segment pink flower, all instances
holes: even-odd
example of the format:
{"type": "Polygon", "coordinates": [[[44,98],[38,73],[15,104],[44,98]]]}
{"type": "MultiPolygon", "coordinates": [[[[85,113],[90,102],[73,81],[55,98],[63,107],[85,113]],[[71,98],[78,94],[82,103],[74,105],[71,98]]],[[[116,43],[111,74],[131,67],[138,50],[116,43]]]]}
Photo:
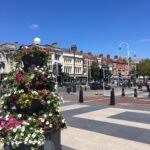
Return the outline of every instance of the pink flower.
{"type": "Polygon", "coordinates": [[[23,124],[21,123],[24,121],[20,121],[16,120],[15,124],[15,128],[16,127],[23,124]]]}
{"type": "Polygon", "coordinates": [[[16,74],[17,81],[18,80],[20,82],[24,81],[26,79],[22,76],[23,75],[18,72],[16,74]]]}

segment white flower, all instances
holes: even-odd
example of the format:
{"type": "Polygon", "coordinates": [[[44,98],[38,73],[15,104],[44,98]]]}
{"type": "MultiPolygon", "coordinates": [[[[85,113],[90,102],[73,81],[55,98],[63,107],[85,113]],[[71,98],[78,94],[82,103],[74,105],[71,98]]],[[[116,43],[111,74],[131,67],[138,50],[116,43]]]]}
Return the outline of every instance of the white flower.
{"type": "Polygon", "coordinates": [[[19,70],[20,68],[20,71],[24,71],[23,70],[20,66],[19,70]]]}
{"type": "Polygon", "coordinates": [[[18,141],[15,141],[15,145],[18,147],[19,144],[18,141]]]}
{"type": "Polygon", "coordinates": [[[45,117],[43,118],[47,118],[47,114],[42,115],[45,117]]]}
{"type": "Polygon", "coordinates": [[[32,140],[29,140],[29,144],[32,144],[32,140]]]}
{"type": "Polygon", "coordinates": [[[9,107],[5,106],[4,105],[4,109],[7,109],[9,107]]]}
{"type": "Polygon", "coordinates": [[[24,136],[24,133],[20,132],[22,133],[19,135],[24,136]]]}
{"type": "Polygon", "coordinates": [[[5,117],[5,120],[8,121],[9,120],[9,116],[8,113],[5,117]]]}
{"type": "Polygon", "coordinates": [[[50,104],[50,100],[49,101],[48,99],[47,104],[50,104]]]}
{"type": "Polygon", "coordinates": [[[35,76],[33,73],[31,76],[31,78],[32,80],[35,76]]]}
{"type": "Polygon", "coordinates": [[[17,92],[19,93],[24,93],[24,90],[22,89],[17,92]]]}
{"type": "Polygon", "coordinates": [[[27,141],[24,141],[24,144],[27,145],[27,141]]]}
{"type": "Polygon", "coordinates": [[[60,112],[59,108],[55,111],[60,112]]]}
{"type": "Polygon", "coordinates": [[[31,134],[30,135],[29,133],[27,137],[30,138],[31,134]]]}
{"type": "Polygon", "coordinates": [[[62,119],[62,123],[65,123],[65,119],[62,119]]]}
{"type": "Polygon", "coordinates": [[[38,92],[35,91],[31,91],[32,94],[38,95],[38,92]]]}
{"type": "Polygon", "coordinates": [[[46,121],[46,125],[49,125],[49,121],[46,121]]]}
{"type": "Polygon", "coordinates": [[[52,113],[50,113],[49,115],[51,118],[52,114],[52,113]]]}
{"type": "Polygon", "coordinates": [[[2,80],[6,81],[8,78],[6,77],[2,80]]]}
{"type": "Polygon", "coordinates": [[[32,135],[32,138],[35,138],[36,136],[36,134],[34,132],[32,135]]]}
{"type": "Polygon", "coordinates": [[[52,128],[52,124],[50,124],[49,127],[52,128]]]}
{"type": "Polygon", "coordinates": [[[40,118],[40,120],[42,123],[46,120],[44,118],[40,118]]]}
{"type": "Polygon", "coordinates": [[[40,130],[39,130],[42,135],[43,133],[43,131],[41,127],[40,130]]]}
{"type": "Polygon", "coordinates": [[[42,145],[40,140],[39,142],[38,140],[38,145],[42,145]]]}
{"type": "Polygon", "coordinates": [[[30,121],[33,119],[30,117],[27,119],[30,121]]]}
{"type": "Polygon", "coordinates": [[[27,136],[25,139],[25,141],[26,143],[29,139],[27,136]]]}
{"type": "Polygon", "coordinates": [[[25,121],[23,121],[23,125],[29,125],[29,123],[25,121]]]}
{"type": "Polygon", "coordinates": [[[20,129],[21,129],[21,125],[20,125],[15,128],[20,129]]]}
{"type": "Polygon", "coordinates": [[[22,133],[23,132],[25,131],[25,127],[23,126],[21,129],[22,133]]]}
{"type": "Polygon", "coordinates": [[[13,110],[16,110],[16,107],[14,106],[10,108],[13,110]]]}
{"type": "Polygon", "coordinates": [[[14,134],[17,130],[15,127],[13,130],[14,134]]]}
{"type": "Polygon", "coordinates": [[[19,114],[17,115],[19,119],[20,118],[22,117],[22,114],[19,114]]]}
{"type": "Polygon", "coordinates": [[[38,70],[35,66],[34,70],[37,71],[38,70]]]}

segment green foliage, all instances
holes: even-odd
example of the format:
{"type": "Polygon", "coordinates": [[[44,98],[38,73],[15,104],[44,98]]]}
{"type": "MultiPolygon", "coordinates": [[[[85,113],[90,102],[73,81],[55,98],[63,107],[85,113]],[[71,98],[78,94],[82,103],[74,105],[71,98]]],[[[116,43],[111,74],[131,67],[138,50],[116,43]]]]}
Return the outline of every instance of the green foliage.
{"type": "Polygon", "coordinates": [[[137,74],[141,76],[150,76],[150,59],[147,59],[143,60],[138,64],[137,65],[137,74]]]}
{"type": "Polygon", "coordinates": [[[98,81],[100,77],[100,69],[97,63],[95,62],[93,62],[91,66],[91,74],[92,78],[94,81],[98,81]]]}

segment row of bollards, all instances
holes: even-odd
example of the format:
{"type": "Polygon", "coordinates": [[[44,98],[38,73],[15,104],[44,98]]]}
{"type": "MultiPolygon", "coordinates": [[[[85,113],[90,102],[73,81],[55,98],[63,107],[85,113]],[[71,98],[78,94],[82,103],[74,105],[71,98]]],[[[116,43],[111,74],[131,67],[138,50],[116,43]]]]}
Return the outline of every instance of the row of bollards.
{"type": "MultiPolygon", "coordinates": [[[[113,87],[110,93],[110,105],[115,105],[115,94],[114,89],[113,87]]],[[[79,95],[79,103],[83,103],[84,101],[83,95],[83,91],[82,86],[80,86],[79,95]]],[[[135,87],[134,92],[134,98],[137,98],[138,97],[137,93],[137,89],[135,87]]],[[[126,89],[122,88],[122,95],[124,98],[125,94],[125,90],[126,89]]],[[[149,99],[150,97],[150,88],[149,90],[149,99]]]]}

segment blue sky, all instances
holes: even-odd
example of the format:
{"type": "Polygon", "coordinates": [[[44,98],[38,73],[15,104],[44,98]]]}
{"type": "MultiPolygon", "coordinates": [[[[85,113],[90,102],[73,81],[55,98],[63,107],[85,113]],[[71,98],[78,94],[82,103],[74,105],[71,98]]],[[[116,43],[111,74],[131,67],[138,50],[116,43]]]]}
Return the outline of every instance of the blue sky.
{"type": "Polygon", "coordinates": [[[50,44],[57,41],[59,47],[69,48],[73,44],[77,44],[78,49],[86,52],[91,51],[95,54],[103,53],[105,55],[109,54],[113,57],[115,55],[123,56],[127,56],[127,46],[124,44],[121,45],[122,49],[121,52],[118,48],[121,42],[128,42],[131,53],[131,58],[136,51],[137,58],[150,58],[150,0],[1,0],[0,5],[1,5],[0,12],[0,44],[8,42],[12,43],[18,41],[20,45],[23,44],[31,44],[35,36],[36,37],[41,37],[41,44],[50,44]]]}

